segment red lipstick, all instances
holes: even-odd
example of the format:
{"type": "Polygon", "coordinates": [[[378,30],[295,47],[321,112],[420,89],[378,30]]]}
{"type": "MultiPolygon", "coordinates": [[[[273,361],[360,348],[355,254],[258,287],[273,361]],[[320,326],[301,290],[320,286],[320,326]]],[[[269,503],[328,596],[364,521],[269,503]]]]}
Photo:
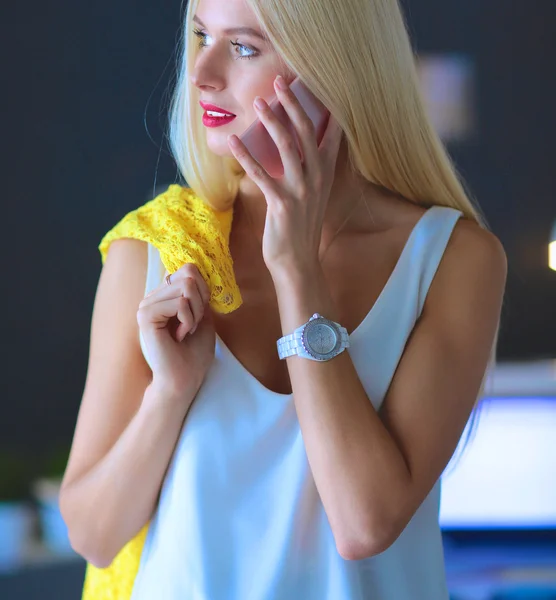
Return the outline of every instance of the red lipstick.
{"type": "Polygon", "coordinates": [[[209,103],[200,102],[201,107],[205,109],[202,119],[203,124],[208,127],[216,127],[227,124],[234,120],[237,116],[225,109],[209,103]],[[224,114],[224,116],[209,115],[207,111],[212,111],[224,114]]]}

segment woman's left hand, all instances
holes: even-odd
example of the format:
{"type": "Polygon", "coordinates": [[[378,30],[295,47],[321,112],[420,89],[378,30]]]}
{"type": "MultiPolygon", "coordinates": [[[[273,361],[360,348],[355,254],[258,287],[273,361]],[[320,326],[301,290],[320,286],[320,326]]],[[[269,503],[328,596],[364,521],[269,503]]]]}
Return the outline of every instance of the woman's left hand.
{"type": "Polygon", "coordinates": [[[319,264],[318,255],[325,212],[334,178],[336,161],[343,131],[330,113],[327,127],[319,146],[317,146],[315,128],[308,115],[282,78],[286,89],[282,90],[277,86],[278,77],[275,83],[277,97],[293,123],[303,149],[303,164],[299,156],[295,139],[276,118],[265,101],[263,110],[255,107],[260,119],[278,148],[284,168],[283,177],[275,179],[255,160],[236,135],[227,137],[231,150],[248,175],[262,191],[266,200],[267,208],[262,247],[263,259],[272,276],[295,270],[306,272],[319,264]]]}

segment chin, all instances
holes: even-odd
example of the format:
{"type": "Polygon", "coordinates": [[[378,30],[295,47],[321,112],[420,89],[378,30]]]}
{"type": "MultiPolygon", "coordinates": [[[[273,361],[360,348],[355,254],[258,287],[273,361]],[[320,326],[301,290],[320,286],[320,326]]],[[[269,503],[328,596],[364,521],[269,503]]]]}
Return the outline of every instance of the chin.
{"type": "Polygon", "coordinates": [[[207,139],[207,145],[210,150],[215,154],[219,156],[226,157],[234,157],[234,156],[228,144],[227,139],[228,135],[232,133],[239,136],[240,135],[232,131],[225,132],[223,131],[216,133],[213,137],[212,133],[214,132],[209,132],[207,139]]]}

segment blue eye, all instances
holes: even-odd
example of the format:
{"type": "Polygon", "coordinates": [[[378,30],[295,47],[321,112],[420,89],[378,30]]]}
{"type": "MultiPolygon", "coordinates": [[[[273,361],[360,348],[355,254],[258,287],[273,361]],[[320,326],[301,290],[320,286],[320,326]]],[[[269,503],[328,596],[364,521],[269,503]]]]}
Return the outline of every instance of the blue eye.
{"type": "MultiPolygon", "coordinates": [[[[241,48],[253,53],[249,55],[241,55],[236,58],[242,59],[251,59],[255,57],[257,53],[255,50],[248,47],[242,44],[235,42],[230,42],[233,46],[241,48]]],[[[197,29],[193,30],[194,35],[199,38],[199,42],[198,47],[202,48],[207,46],[204,39],[207,35],[207,34],[197,29]]]]}

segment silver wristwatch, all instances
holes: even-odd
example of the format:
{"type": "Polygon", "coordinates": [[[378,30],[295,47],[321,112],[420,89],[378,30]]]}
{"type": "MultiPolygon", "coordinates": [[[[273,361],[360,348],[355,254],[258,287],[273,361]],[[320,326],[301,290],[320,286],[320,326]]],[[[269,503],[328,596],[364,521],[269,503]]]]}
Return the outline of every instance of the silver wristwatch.
{"type": "Polygon", "coordinates": [[[339,324],[324,317],[316,312],[307,322],[299,327],[291,334],[284,336],[277,341],[278,354],[280,359],[295,355],[305,358],[318,361],[328,361],[342,352],[350,345],[347,329],[339,324]]]}

